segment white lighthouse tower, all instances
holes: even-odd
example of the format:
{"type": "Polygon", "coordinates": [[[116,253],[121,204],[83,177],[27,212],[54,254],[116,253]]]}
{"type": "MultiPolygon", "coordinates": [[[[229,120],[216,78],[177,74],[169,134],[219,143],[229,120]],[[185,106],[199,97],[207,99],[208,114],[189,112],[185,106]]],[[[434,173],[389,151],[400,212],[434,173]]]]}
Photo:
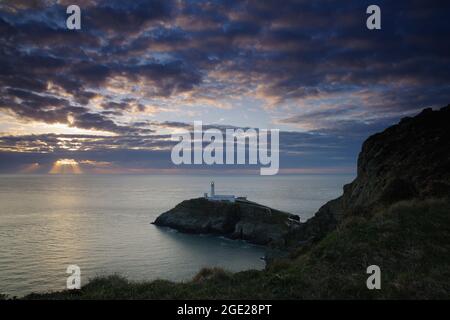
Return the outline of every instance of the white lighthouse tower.
{"type": "Polygon", "coordinates": [[[215,194],[215,185],[214,181],[211,181],[210,188],[210,192],[209,197],[207,193],[203,194],[205,198],[211,201],[218,201],[233,202],[237,199],[245,200],[247,198],[243,197],[237,197],[234,195],[225,195],[215,194]]]}

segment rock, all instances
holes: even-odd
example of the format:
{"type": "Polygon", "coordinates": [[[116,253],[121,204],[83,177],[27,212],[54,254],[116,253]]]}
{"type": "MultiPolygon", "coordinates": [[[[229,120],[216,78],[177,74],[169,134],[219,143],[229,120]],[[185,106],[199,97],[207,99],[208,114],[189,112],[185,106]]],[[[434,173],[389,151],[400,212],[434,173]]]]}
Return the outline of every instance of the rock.
{"type": "Polygon", "coordinates": [[[353,182],[344,186],[344,191],[342,196],[327,203],[319,209],[315,216],[299,227],[291,237],[291,242],[320,239],[335,228],[346,217],[353,215],[369,215],[378,209],[381,209],[401,200],[450,197],[450,105],[435,112],[429,108],[424,110],[416,116],[402,119],[398,124],[390,127],[385,130],[370,137],[364,142],[358,158],[357,177],[353,182]]]}
{"type": "Polygon", "coordinates": [[[204,198],[197,198],[184,201],[179,204],[174,208],[160,215],[154,222],[155,225],[169,227],[178,230],[182,232],[200,234],[212,234],[221,235],[233,239],[240,239],[248,241],[255,244],[266,245],[277,247],[283,247],[285,244],[285,238],[289,232],[299,224],[299,217],[294,215],[277,210],[249,201],[237,201],[233,203],[229,202],[211,201],[204,198]]]}

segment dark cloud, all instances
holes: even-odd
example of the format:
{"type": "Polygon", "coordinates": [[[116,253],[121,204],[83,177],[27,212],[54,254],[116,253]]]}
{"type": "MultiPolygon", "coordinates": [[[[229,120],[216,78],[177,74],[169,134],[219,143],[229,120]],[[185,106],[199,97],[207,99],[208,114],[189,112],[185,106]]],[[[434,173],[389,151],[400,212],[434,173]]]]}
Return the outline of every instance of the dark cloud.
{"type": "MultiPolygon", "coordinates": [[[[382,10],[382,30],[368,31],[365,26],[367,1],[278,1],[272,0],[224,1],[112,0],[79,1],[82,11],[82,30],[70,31],[65,28],[65,8],[71,2],[54,0],[12,1],[0,2],[0,110],[24,120],[66,124],[71,127],[113,132],[118,138],[102,138],[105,147],[114,146],[121,150],[152,147],[155,142],[148,136],[158,129],[190,128],[180,113],[180,121],[161,122],[120,118],[135,112],[144,112],[151,109],[144,100],[158,101],[169,111],[173,106],[164,99],[193,99],[207,97],[211,103],[242,96],[261,101],[267,108],[288,110],[278,123],[307,127],[308,133],[283,133],[283,138],[295,149],[286,148],[285,157],[295,164],[293,154],[304,154],[299,163],[332,163],[328,159],[348,159],[355,156],[357,144],[370,134],[423,107],[446,105],[450,99],[450,26],[447,21],[450,10],[449,1],[377,1],[382,10]],[[328,154],[337,145],[342,147],[340,153],[328,154]],[[109,91],[122,91],[120,98],[109,91]],[[101,101],[92,106],[99,96],[101,101]]],[[[57,150],[56,136],[46,142],[39,136],[36,148],[52,145],[47,151],[57,150]]],[[[14,139],[2,137],[2,147],[14,148],[14,139]]],[[[16,141],[21,144],[32,143],[33,138],[16,141]]],[[[81,144],[94,148],[89,141],[79,140],[81,144]]]]}
{"type": "Polygon", "coordinates": [[[173,1],[169,0],[135,0],[130,2],[126,2],[121,0],[112,0],[107,1],[98,1],[95,6],[88,6],[85,12],[84,12],[88,28],[96,29],[108,32],[137,32],[149,24],[166,20],[171,17],[173,6],[173,1]]]}
{"type": "MultiPolygon", "coordinates": [[[[47,57],[37,56],[38,50],[27,55],[8,57],[24,66],[32,65],[32,72],[37,73],[36,65],[51,71],[66,66],[62,72],[74,79],[65,82],[50,75],[38,74],[42,81],[56,81],[69,90],[90,85],[96,86],[104,84],[105,80],[118,74],[132,79],[140,76],[153,81],[152,95],[166,96],[190,90],[201,83],[202,76],[212,68],[258,75],[263,85],[261,93],[268,97],[274,97],[278,103],[286,100],[314,96],[325,92],[345,92],[349,86],[357,87],[406,81],[415,82],[418,91],[427,85],[449,80],[449,58],[450,46],[446,40],[450,27],[444,21],[450,5],[441,1],[380,2],[383,12],[383,30],[369,33],[365,27],[365,1],[351,1],[345,2],[327,1],[317,5],[308,1],[263,1],[236,2],[232,1],[196,2],[148,1],[90,1],[82,12],[87,26],[81,32],[70,32],[49,22],[52,12],[63,12],[64,7],[51,1],[36,1],[27,8],[24,3],[7,2],[0,26],[3,38],[22,49],[31,44],[48,46],[47,57]],[[172,61],[161,63],[127,59],[135,53],[142,53],[148,50],[167,53],[172,61]],[[66,47],[85,49],[77,61],[52,57],[52,51],[58,52],[66,47]],[[46,20],[20,18],[18,14],[33,14],[31,8],[39,8],[48,14],[46,20]],[[188,22],[196,18],[200,25],[192,31],[188,22]],[[5,10],[12,7],[15,13],[5,10]]],[[[18,78],[21,70],[12,70],[18,78]]]]}

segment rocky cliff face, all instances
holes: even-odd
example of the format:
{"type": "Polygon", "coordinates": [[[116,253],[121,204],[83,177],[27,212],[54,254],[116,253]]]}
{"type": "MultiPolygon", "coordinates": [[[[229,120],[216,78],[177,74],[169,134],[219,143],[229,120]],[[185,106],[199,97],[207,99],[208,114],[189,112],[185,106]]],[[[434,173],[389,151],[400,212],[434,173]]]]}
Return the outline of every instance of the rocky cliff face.
{"type": "Polygon", "coordinates": [[[319,209],[315,216],[299,227],[294,236],[297,240],[304,240],[321,237],[335,228],[340,221],[351,215],[370,215],[374,210],[381,209],[401,200],[450,197],[450,105],[437,111],[427,108],[415,117],[402,119],[400,123],[370,137],[363,144],[358,160],[357,177],[352,183],[344,186],[344,191],[342,196],[327,203],[319,209]]]}
{"type": "Polygon", "coordinates": [[[284,246],[285,237],[294,226],[298,224],[298,216],[283,212],[251,202],[240,202],[230,203],[226,202],[210,201],[202,198],[183,201],[174,208],[162,214],[155,220],[154,225],[170,227],[183,232],[201,234],[213,234],[222,235],[234,239],[239,239],[246,240],[252,243],[277,247],[284,246]]]}

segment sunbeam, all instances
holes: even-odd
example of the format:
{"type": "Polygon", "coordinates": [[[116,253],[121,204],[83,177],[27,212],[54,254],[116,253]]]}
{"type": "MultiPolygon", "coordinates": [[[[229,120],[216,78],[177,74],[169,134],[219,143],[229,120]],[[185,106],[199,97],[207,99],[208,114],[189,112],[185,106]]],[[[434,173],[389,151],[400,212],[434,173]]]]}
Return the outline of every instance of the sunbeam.
{"type": "Polygon", "coordinates": [[[55,161],[50,171],[48,172],[51,174],[81,174],[83,173],[77,161],[73,159],[60,159],[56,161],[55,161]]]}

